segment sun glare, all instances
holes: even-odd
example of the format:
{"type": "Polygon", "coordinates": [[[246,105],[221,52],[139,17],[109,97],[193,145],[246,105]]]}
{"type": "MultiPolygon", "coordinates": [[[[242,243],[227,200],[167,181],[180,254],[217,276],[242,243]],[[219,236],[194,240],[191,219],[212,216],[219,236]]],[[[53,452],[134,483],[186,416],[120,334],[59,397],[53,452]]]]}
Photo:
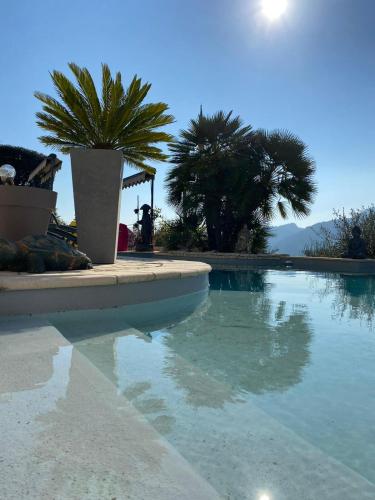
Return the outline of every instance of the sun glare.
{"type": "Polygon", "coordinates": [[[279,18],[284,14],[286,10],[288,5],[287,0],[262,0],[262,11],[264,15],[271,21],[273,21],[279,18]]]}
{"type": "Polygon", "coordinates": [[[271,500],[271,497],[267,494],[263,493],[259,498],[259,500],[271,500]]]}
{"type": "Polygon", "coordinates": [[[260,495],[259,500],[272,500],[270,495],[265,493],[264,493],[260,495]]]}

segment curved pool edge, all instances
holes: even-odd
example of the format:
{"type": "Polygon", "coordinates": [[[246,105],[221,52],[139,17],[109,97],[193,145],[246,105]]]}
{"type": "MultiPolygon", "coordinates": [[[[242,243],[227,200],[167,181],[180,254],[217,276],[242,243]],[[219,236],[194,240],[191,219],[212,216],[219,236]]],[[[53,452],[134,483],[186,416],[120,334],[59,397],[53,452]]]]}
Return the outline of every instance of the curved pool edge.
{"type": "Polygon", "coordinates": [[[97,266],[91,271],[74,271],[63,273],[47,273],[42,275],[9,273],[0,273],[0,316],[8,316],[30,314],[34,314],[91,309],[109,309],[128,305],[141,304],[186,295],[208,289],[208,275],[212,267],[204,263],[184,261],[170,261],[158,259],[152,260],[120,260],[111,266],[97,266]]]}
{"type": "MultiPolygon", "coordinates": [[[[206,252],[166,251],[158,251],[160,252],[148,253],[146,257],[153,258],[157,256],[162,259],[170,259],[174,261],[181,260],[193,262],[196,261],[207,263],[214,269],[246,269],[250,267],[254,267],[270,269],[277,268],[289,268],[299,271],[324,272],[331,273],[345,273],[359,275],[375,275],[375,259],[351,259],[345,258],[323,257],[292,256],[285,254],[256,254],[234,253],[206,252]]],[[[129,252],[119,253],[119,259],[123,256],[136,258],[140,254],[129,252]]]]}

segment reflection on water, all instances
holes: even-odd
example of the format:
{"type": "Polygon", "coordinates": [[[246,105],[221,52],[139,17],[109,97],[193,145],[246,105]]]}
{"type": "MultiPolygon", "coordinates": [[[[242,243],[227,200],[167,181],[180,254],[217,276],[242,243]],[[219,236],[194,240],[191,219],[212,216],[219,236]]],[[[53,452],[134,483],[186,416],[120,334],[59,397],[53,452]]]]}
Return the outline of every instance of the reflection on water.
{"type": "Polygon", "coordinates": [[[228,290],[237,291],[260,292],[264,292],[271,285],[266,281],[267,271],[261,270],[249,270],[247,271],[213,271],[210,275],[210,286],[211,290],[228,290]]]}
{"type": "Polygon", "coordinates": [[[320,290],[320,295],[323,300],[332,298],[332,309],[335,318],[344,318],[364,320],[372,327],[375,313],[375,276],[361,276],[338,274],[326,275],[326,286],[320,290]]]}
{"type": "Polygon", "coordinates": [[[206,301],[208,293],[207,289],[184,296],[168,299],[145,304],[139,304],[103,310],[73,311],[59,313],[49,314],[48,318],[60,331],[69,340],[73,342],[77,342],[87,338],[98,337],[103,335],[120,333],[130,327],[146,330],[151,328],[166,328],[183,320],[191,314],[206,301]]]}
{"type": "MultiPolygon", "coordinates": [[[[308,456],[315,456],[316,450],[321,450],[371,481],[375,481],[375,427],[372,422],[375,411],[375,339],[367,325],[360,322],[361,317],[372,318],[374,303],[374,280],[369,278],[323,275],[291,271],[212,272],[209,299],[177,319],[175,310],[183,304],[183,298],[163,305],[163,322],[159,317],[156,323],[138,321],[135,330],[118,311],[113,317],[97,311],[91,319],[75,317],[69,322],[64,319],[58,327],[117,387],[177,449],[190,463],[194,464],[222,495],[232,498],[247,498],[245,493],[251,474],[262,474],[251,459],[253,447],[281,437],[286,439],[284,447],[299,447],[289,432],[304,439],[304,446],[313,445],[308,456]],[[331,314],[339,309],[348,315],[348,322],[337,321],[331,314]]],[[[268,464],[267,445],[259,454],[259,462],[268,464]]],[[[144,306],[141,316],[147,316],[149,306],[144,306]]]]}
{"type": "MultiPolygon", "coordinates": [[[[303,368],[309,361],[309,346],[311,331],[306,308],[298,307],[289,308],[283,300],[274,305],[266,293],[251,293],[233,292],[229,295],[212,290],[206,310],[202,313],[193,315],[187,320],[169,329],[164,341],[166,346],[181,359],[198,368],[203,372],[230,387],[232,397],[240,395],[243,391],[257,394],[265,392],[285,390],[301,381],[303,368]]],[[[187,391],[190,402],[198,406],[211,404],[211,399],[203,398],[195,390],[198,380],[194,381],[195,371],[187,377],[185,367],[175,362],[176,358],[173,354],[165,367],[166,372],[174,377],[179,386],[187,391]]]]}

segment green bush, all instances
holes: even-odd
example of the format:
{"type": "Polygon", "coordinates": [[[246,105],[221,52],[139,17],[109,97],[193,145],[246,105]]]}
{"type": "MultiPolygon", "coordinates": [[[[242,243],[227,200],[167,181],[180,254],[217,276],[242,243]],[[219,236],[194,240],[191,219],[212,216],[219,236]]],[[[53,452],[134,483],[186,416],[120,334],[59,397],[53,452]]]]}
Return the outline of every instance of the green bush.
{"type": "Polygon", "coordinates": [[[203,227],[190,224],[178,216],[176,219],[168,220],[162,218],[155,231],[154,240],[155,245],[165,248],[167,250],[199,250],[204,251],[208,249],[207,240],[207,236],[203,227]]]}
{"type": "Polygon", "coordinates": [[[326,229],[320,230],[320,240],[306,248],[304,252],[306,256],[312,256],[317,257],[321,256],[334,257],[339,257],[347,251],[349,241],[352,236],[351,231],[354,226],[360,226],[362,233],[362,238],[366,241],[368,254],[369,258],[375,258],[375,205],[368,208],[356,209],[351,209],[348,215],[344,212],[334,211],[334,229],[330,231],[326,229]]]}

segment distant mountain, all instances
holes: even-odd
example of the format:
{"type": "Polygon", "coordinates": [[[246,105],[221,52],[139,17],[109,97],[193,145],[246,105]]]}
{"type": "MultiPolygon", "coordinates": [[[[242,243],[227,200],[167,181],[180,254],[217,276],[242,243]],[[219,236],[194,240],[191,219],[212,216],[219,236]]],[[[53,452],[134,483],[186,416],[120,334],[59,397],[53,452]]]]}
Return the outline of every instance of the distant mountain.
{"type": "Polygon", "coordinates": [[[329,221],[321,222],[305,228],[300,228],[294,223],[277,226],[271,228],[272,235],[268,240],[268,251],[272,252],[283,253],[295,256],[304,255],[304,249],[311,244],[320,240],[320,232],[322,228],[334,231],[334,221],[329,221]]]}

